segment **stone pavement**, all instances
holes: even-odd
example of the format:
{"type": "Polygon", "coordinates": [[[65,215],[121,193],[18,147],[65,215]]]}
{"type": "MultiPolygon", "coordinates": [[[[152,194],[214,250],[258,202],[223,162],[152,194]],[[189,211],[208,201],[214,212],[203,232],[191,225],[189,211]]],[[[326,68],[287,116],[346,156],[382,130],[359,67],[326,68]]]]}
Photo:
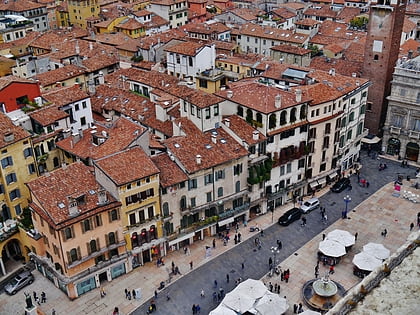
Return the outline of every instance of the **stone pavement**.
{"type": "MultiPolygon", "coordinates": [[[[70,301],[64,294],[36,271],[34,273],[37,281],[23,290],[27,292],[35,291],[39,293],[44,290],[47,294],[47,303],[39,305],[39,310],[46,314],[51,314],[52,307],[56,310],[56,314],[66,314],[70,309],[73,314],[112,314],[113,307],[118,306],[122,314],[128,314],[150,299],[161,281],[168,279],[168,272],[172,261],[178,266],[182,275],[174,277],[172,281],[175,281],[190,271],[189,261],[193,261],[194,269],[206,263],[213,258],[225,252],[234,246],[231,240],[227,246],[223,246],[221,241],[217,240],[217,245],[210,258],[206,258],[202,251],[205,246],[212,246],[212,238],[208,236],[205,240],[194,243],[190,247],[191,256],[186,256],[182,250],[170,253],[165,258],[165,266],[159,268],[153,263],[149,263],[120,278],[105,284],[106,298],[100,298],[99,288],[87,293],[74,301],[70,301]],[[142,297],[138,300],[125,300],[124,288],[132,289],[137,288],[142,288],[142,297]]],[[[409,232],[409,224],[413,221],[420,210],[419,206],[401,198],[396,198],[391,196],[393,189],[392,184],[388,184],[357,207],[349,215],[350,219],[338,221],[326,229],[325,233],[336,228],[344,229],[359,234],[357,243],[337,266],[333,279],[342,284],[347,290],[360,280],[352,274],[352,258],[367,242],[377,242],[382,243],[393,252],[404,242],[409,232]],[[380,232],[386,227],[388,232],[387,238],[383,238],[380,232]]],[[[301,288],[304,282],[314,277],[314,269],[318,244],[322,238],[321,234],[311,240],[289,257],[280,263],[283,269],[289,268],[292,273],[288,284],[282,283],[278,277],[263,278],[264,282],[281,283],[282,290],[281,295],[286,295],[292,309],[293,304],[301,301],[301,288]]],[[[23,291],[14,296],[10,297],[5,294],[0,294],[0,314],[21,314],[25,305],[23,291]]],[[[273,223],[271,213],[257,217],[249,223],[248,227],[257,223],[262,228],[266,228],[276,223],[277,218],[292,206],[288,204],[274,210],[273,223]]],[[[241,227],[240,231],[244,240],[256,235],[247,228],[241,227]]],[[[319,196],[327,192],[329,187],[316,194],[319,196]]],[[[327,269],[320,264],[320,275],[327,269]]],[[[404,185],[406,190],[408,185],[406,181],[404,185]]],[[[288,314],[292,313],[289,308],[288,314]]]]}

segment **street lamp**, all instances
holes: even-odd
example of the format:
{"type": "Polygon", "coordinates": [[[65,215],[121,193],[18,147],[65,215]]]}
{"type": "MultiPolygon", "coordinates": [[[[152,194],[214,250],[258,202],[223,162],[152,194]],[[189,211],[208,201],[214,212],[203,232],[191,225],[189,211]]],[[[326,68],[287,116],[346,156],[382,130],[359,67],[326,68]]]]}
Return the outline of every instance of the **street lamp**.
{"type": "Polygon", "coordinates": [[[273,247],[275,246],[271,247],[271,251],[273,255],[273,268],[275,268],[276,264],[276,255],[280,253],[280,251],[278,247],[273,247]]]}
{"type": "Polygon", "coordinates": [[[351,201],[351,197],[348,195],[344,197],[345,206],[345,210],[343,215],[343,219],[346,218],[347,218],[348,206],[348,205],[351,201]]]}

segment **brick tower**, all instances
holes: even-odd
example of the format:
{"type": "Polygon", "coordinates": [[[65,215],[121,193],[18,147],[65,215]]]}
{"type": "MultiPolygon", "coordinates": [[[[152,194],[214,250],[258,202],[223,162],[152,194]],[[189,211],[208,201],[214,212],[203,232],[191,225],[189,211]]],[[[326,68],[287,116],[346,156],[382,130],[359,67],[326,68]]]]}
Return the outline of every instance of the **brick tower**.
{"type": "Polygon", "coordinates": [[[363,71],[363,77],[369,79],[373,84],[369,90],[365,126],[371,134],[381,135],[386,115],[387,105],[386,97],[390,94],[392,76],[398,57],[401,37],[407,0],[372,0],[370,9],[368,31],[365,48],[363,71]]]}

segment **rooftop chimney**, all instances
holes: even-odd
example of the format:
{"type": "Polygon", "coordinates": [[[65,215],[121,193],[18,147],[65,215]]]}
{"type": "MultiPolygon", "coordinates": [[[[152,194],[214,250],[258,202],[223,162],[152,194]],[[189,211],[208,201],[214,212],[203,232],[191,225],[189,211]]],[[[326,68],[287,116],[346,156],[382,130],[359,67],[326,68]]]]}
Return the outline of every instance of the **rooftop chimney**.
{"type": "Polygon", "coordinates": [[[259,132],[256,130],[254,130],[253,133],[253,140],[258,140],[259,138],[259,132]]]}
{"type": "Polygon", "coordinates": [[[335,68],[331,68],[329,71],[329,74],[333,76],[335,76],[335,68]]]}
{"type": "Polygon", "coordinates": [[[352,73],[352,77],[354,78],[358,76],[357,75],[356,73],[352,73]]]}
{"type": "Polygon", "coordinates": [[[213,143],[217,143],[217,135],[212,134],[211,138],[213,143]]]}
{"type": "Polygon", "coordinates": [[[281,95],[279,94],[278,93],[275,97],[275,106],[276,108],[280,108],[281,106],[281,95]]]}
{"type": "Polygon", "coordinates": [[[75,144],[80,141],[80,134],[78,133],[73,133],[72,136],[73,144],[75,144]]]}
{"type": "Polygon", "coordinates": [[[230,119],[226,118],[225,121],[226,128],[227,126],[229,129],[230,125],[230,119]]]}
{"type": "Polygon", "coordinates": [[[89,49],[92,50],[93,50],[93,43],[91,42],[89,42],[89,49]]]}
{"type": "Polygon", "coordinates": [[[201,157],[202,159],[201,155],[196,155],[196,162],[199,166],[201,163],[201,157]]]}
{"type": "Polygon", "coordinates": [[[296,98],[296,102],[300,103],[302,100],[302,90],[298,89],[295,90],[296,98]]]}
{"type": "Polygon", "coordinates": [[[227,90],[227,96],[228,98],[232,98],[233,96],[233,91],[229,90],[228,92],[227,90]]]}
{"type": "Polygon", "coordinates": [[[76,199],[75,199],[71,197],[67,197],[68,201],[68,205],[69,215],[71,216],[75,216],[79,214],[79,211],[76,199]]]}
{"type": "Polygon", "coordinates": [[[11,132],[10,130],[8,131],[4,134],[4,141],[6,142],[10,142],[14,141],[14,136],[13,132],[11,132]]]}
{"type": "Polygon", "coordinates": [[[97,192],[98,196],[98,205],[103,205],[107,203],[107,197],[106,192],[105,190],[101,190],[97,192]]]}
{"type": "Polygon", "coordinates": [[[408,52],[408,59],[412,59],[413,57],[413,50],[410,49],[408,52]]]}

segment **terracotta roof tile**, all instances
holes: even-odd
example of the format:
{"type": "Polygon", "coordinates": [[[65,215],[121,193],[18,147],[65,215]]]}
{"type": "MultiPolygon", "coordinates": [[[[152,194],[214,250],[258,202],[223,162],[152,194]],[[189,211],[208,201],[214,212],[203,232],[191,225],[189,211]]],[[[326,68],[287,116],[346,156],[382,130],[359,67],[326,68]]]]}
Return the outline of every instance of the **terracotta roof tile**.
{"type": "Polygon", "coordinates": [[[319,24],[321,24],[321,22],[310,18],[304,18],[306,19],[299,20],[295,22],[295,25],[309,26],[313,26],[319,24]]]}
{"type": "Polygon", "coordinates": [[[56,83],[57,82],[62,82],[85,74],[85,69],[76,65],[71,64],[63,67],[39,74],[32,78],[35,80],[38,80],[41,86],[45,87],[56,83]]]}
{"type": "Polygon", "coordinates": [[[46,7],[46,4],[43,4],[34,2],[27,0],[14,0],[12,1],[4,1],[0,3],[0,11],[4,11],[9,12],[9,11],[13,12],[23,12],[27,11],[46,7]]]}
{"type": "Polygon", "coordinates": [[[312,52],[311,51],[311,50],[300,47],[295,47],[297,46],[282,44],[284,45],[279,45],[273,46],[272,45],[271,50],[276,51],[285,52],[297,55],[304,55],[312,52]]]}
{"type": "Polygon", "coordinates": [[[118,54],[116,54],[110,55],[104,52],[105,53],[98,54],[87,59],[82,61],[82,65],[86,68],[87,72],[92,72],[103,69],[104,68],[112,66],[119,66],[119,59],[118,54]]]}
{"type": "Polygon", "coordinates": [[[410,50],[412,53],[412,58],[413,58],[419,55],[420,53],[419,54],[420,43],[417,41],[413,39],[408,39],[400,48],[400,54],[398,54],[402,57],[408,57],[410,50]]]}
{"type": "Polygon", "coordinates": [[[412,21],[407,17],[404,18],[403,31],[405,33],[409,33],[414,30],[416,29],[416,23],[412,21]]]}
{"type": "Polygon", "coordinates": [[[5,147],[14,143],[30,137],[30,134],[20,126],[15,126],[10,119],[10,118],[3,113],[0,113],[0,148],[1,148],[5,147]],[[4,136],[9,134],[13,134],[13,137],[11,137],[10,141],[6,141],[4,136]]]}
{"type": "Polygon", "coordinates": [[[33,84],[37,84],[37,83],[31,80],[12,75],[10,75],[6,76],[0,77],[0,90],[4,89],[6,87],[12,83],[18,83],[33,84]]]}
{"type": "Polygon", "coordinates": [[[191,174],[201,170],[210,168],[248,155],[247,151],[242,145],[237,142],[226,132],[221,128],[217,128],[217,136],[216,143],[212,142],[212,132],[203,133],[190,121],[185,118],[180,118],[174,122],[179,123],[186,136],[175,136],[164,141],[168,149],[180,162],[182,166],[186,169],[187,173],[191,174]],[[197,164],[197,155],[201,155],[201,163],[197,164]]]}
{"type": "Polygon", "coordinates": [[[95,165],[100,169],[118,186],[130,183],[152,175],[158,174],[159,170],[152,161],[140,147],[133,147],[135,148],[128,149],[122,152],[94,161],[95,165]]]}
{"type": "Polygon", "coordinates": [[[111,127],[106,127],[96,124],[94,129],[91,128],[83,131],[83,138],[76,142],[74,141],[72,136],[64,139],[56,143],[58,147],[68,152],[85,160],[89,158],[94,159],[98,159],[123,150],[129,147],[142,133],[146,132],[145,128],[124,118],[120,118],[113,123],[111,127]],[[101,145],[95,145],[92,141],[92,131],[96,129],[96,134],[105,140],[101,145]],[[103,136],[103,130],[106,136],[103,136]]]}
{"type": "Polygon", "coordinates": [[[327,5],[317,4],[316,7],[309,8],[304,11],[304,15],[307,16],[311,16],[327,18],[331,18],[335,19],[338,13],[338,12],[331,9],[329,5],[327,5]]]}
{"type": "Polygon", "coordinates": [[[63,106],[73,102],[78,101],[89,98],[89,94],[79,88],[80,87],[76,85],[69,87],[63,87],[44,92],[42,96],[48,101],[53,103],[59,106],[63,106]]]}
{"type": "Polygon", "coordinates": [[[31,118],[40,124],[45,127],[54,123],[59,120],[63,119],[69,116],[67,113],[59,109],[58,106],[54,105],[50,105],[37,110],[28,114],[31,118]]]}
{"type": "Polygon", "coordinates": [[[187,41],[179,43],[178,43],[171,46],[165,49],[166,52],[175,53],[183,55],[192,56],[196,56],[200,50],[202,50],[206,45],[207,44],[191,41],[187,41]]]}
{"type": "Polygon", "coordinates": [[[164,5],[168,6],[176,3],[181,3],[186,1],[184,0],[151,0],[150,3],[153,4],[157,4],[164,5]]]}
{"type": "Polygon", "coordinates": [[[256,129],[254,128],[243,119],[235,115],[230,116],[226,117],[226,119],[229,119],[230,123],[228,128],[234,132],[240,139],[244,141],[249,145],[253,145],[262,142],[266,140],[266,137],[260,132],[256,129]],[[253,134],[256,130],[258,133],[258,139],[254,139],[253,134]]]}
{"type": "Polygon", "coordinates": [[[129,19],[123,21],[119,23],[116,27],[117,28],[125,30],[133,30],[140,29],[146,26],[133,18],[129,18],[129,19]]]}
{"type": "Polygon", "coordinates": [[[319,70],[328,71],[332,68],[334,68],[336,72],[342,75],[351,76],[354,72],[359,78],[361,75],[363,66],[363,62],[359,62],[342,59],[332,59],[328,60],[327,58],[321,56],[317,57],[311,59],[310,67],[319,70]]]}
{"type": "Polygon", "coordinates": [[[167,43],[173,39],[181,39],[185,38],[185,33],[178,29],[172,29],[165,32],[149,35],[151,36],[143,37],[139,39],[138,40],[138,44],[139,48],[149,50],[153,45],[157,45],[159,43],[163,44],[167,43]]]}
{"type": "Polygon", "coordinates": [[[27,185],[34,196],[42,205],[42,210],[33,203],[31,205],[49,224],[56,228],[62,228],[97,213],[120,206],[120,204],[107,192],[108,203],[104,205],[98,205],[98,197],[97,192],[101,190],[101,186],[97,183],[94,176],[88,167],[81,162],[77,162],[62,168],[58,169],[50,173],[49,176],[42,176],[27,183],[27,185]],[[78,203],[79,215],[72,218],[69,214],[68,210],[69,202],[68,197],[76,198],[84,195],[84,202],[78,203]]]}
{"type": "Polygon", "coordinates": [[[164,153],[156,156],[151,157],[151,158],[155,165],[159,168],[160,172],[160,185],[165,188],[169,187],[182,182],[188,180],[188,177],[175,162],[171,160],[168,154],[164,153]]]}
{"type": "Polygon", "coordinates": [[[270,27],[264,27],[259,25],[253,24],[247,24],[241,25],[238,32],[242,35],[264,38],[271,40],[275,40],[297,44],[302,44],[307,41],[309,35],[292,31],[293,30],[288,30],[278,29],[270,27]]]}

